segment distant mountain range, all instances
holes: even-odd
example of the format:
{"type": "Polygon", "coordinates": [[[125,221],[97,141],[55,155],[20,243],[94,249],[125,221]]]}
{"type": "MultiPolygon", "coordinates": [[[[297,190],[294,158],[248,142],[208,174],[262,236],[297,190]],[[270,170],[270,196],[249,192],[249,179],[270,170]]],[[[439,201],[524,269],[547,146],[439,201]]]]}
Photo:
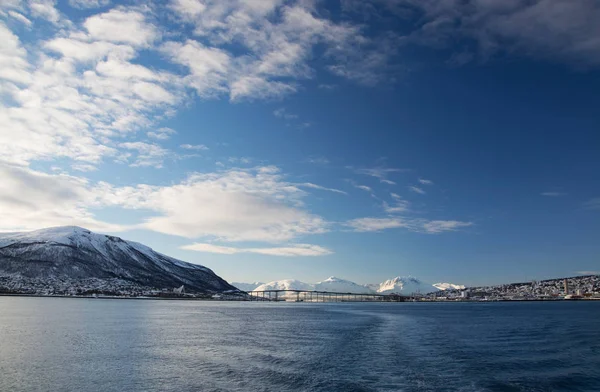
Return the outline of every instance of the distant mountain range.
{"type": "Polygon", "coordinates": [[[28,232],[0,233],[0,292],[51,294],[115,293],[119,295],[143,295],[154,290],[171,291],[182,286],[187,293],[216,293],[229,291],[274,290],[310,290],[351,293],[366,293],[397,294],[426,293],[448,289],[461,289],[465,286],[446,283],[427,284],[413,277],[397,277],[378,284],[363,285],[343,279],[332,277],[313,284],[290,279],[270,282],[238,283],[229,284],[206,267],[181,261],[157,252],[142,244],[112,236],[97,234],[80,227],[64,226],[28,232]]]}
{"type": "Polygon", "coordinates": [[[0,234],[0,286],[15,292],[23,291],[28,292],[61,293],[65,288],[76,286],[83,292],[100,291],[123,291],[155,289],[171,289],[184,286],[186,292],[208,293],[221,292],[236,289],[209,269],[203,266],[189,263],[161,254],[142,244],[124,240],[118,237],[97,234],[83,228],[72,226],[64,226],[29,232],[0,234]]]}
{"type": "Polygon", "coordinates": [[[406,294],[419,293],[423,294],[448,289],[464,289],[465,286],[448,283],[442,283],[430,284],[423,282],[416,278],[411,276],[405,277],[400,276],[390,279],[378,284],[372,284],[362,285],[351,281],[338,278],[333,276],[323,281],[315,283],[307,283],[292,279],[281,280],[264,283],[259,282],[249,283],[233,283],[231,284],[243,291],[286,290],[312,290],[333,292],[354,293],[406,294]]]}

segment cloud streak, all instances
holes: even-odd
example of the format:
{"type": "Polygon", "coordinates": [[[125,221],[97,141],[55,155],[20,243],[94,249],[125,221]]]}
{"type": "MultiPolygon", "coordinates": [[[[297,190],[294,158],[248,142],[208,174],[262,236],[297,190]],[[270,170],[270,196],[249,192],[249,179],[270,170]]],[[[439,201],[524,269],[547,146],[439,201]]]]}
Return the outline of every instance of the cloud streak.
{"type": "Polygon", "coordinates": [[[431,220],[415,219],[399,217],[390,217],[382,218],[367,217],[350,220],[344,224],[356,232],[380,232],[385,230],[403,228],[415,232],[419,232],[429,234],[436,234],[444,232],[456,231],[462,228],[472,226],[473,222],[466,222],[450,220],[431,220]]]}
{"type": "Polygon", "coordinates": [[[260,248],[241,248],[222,246],[206,243],[195,243],[189,245],[183,246],[182,249],[203,252],[229,255],[246,253],[273,256],[291,257],[308,256],[312,257],[329,255],[333,253],[331,250],[320,246],[307,244],[294,244],[280,247],[260,248]]]}

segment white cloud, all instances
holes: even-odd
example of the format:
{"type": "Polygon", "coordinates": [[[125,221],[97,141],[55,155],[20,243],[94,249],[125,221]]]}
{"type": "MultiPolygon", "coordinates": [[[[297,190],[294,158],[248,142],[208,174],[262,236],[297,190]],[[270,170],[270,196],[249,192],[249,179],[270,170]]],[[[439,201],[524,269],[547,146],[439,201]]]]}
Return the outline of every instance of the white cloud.
{"type": "Polygon", "coordinates": [[[347,192],[339,190],[339,189],[330,188],[311,183],[303,183],[299,184],[296,184],[297,186],[310,188],[327,191],[346,195],[348,193],[347,192]]]}
{"type": "MultiPolygon", "coordinates": [[[[326,63],[346,62],[336,56],[348,49],[357,52],[354,44],[361,41],[360,50],[369,46],[361,27],[324,18],[309,1],[173,1],[164,9],[158,4],[151,6],[120,6],[99,12],[92,8],[108,6],[108,0],[70,0],[70,6],[88,9],[86,19],[70,21],[56,9],[54,1],[32,1],[6,4],[6,15],[28,25],[29,18],[44,18],[57,25],[44,27],[43,39],[29,40],[25,49],[16,34],[0,21],[0,90],[9,105],[0,106],[0,160],[26,165],[39,160],[70,159],[95,165],[108,158],[123,159],[118,150],[124,134],[131,140],[135,131],[143,131],[150,139],[167,140],[170,133],[152,130],[154,125],[175,113],[175,108],[189,99],[188,89],[193,89],[201,98],[218,98],[226,96],[232,101],[278,98],[299,90],[301,80],[314,77],[315,73],[309,64],[317,49],[326,63]],[[195,36],[180,25],[159,26],[158,13],[166,11],[167,20],[173,11],[184,22],[192,25],[195,36]],[[152,68],[144,65],[145,57],[139,56],[142,50],[151,56],[162,55],[166,61],[183,67],[155,63],[152,68]],[[244,49],[232,51],[232,47],[244,49]]],[[[290,119],[296,115],[285,112],[282,117],[290,119]]],[[[298,127],[307,127],[311,123],[304,121],[298,127]]]]}
{"type": "Polygon", "coordinates": [[[144,202],[137,207],[153,209],[161,214],[148,219],[143,226],[155,231],[192,238],[205,237],[209,236],[228,241],[284,241],[304,235],[324,233],[328,230],[326,221],[301,209],[302,204],[301,199],[307,194],[296,186],[285,181],[277,168],[268,166],[245,170],[237,169],[221,172],[191,175],[185,182],[178,185],[156,189],[144,198],[144,202]]]}
{"type": "Polygon", "coordinates": [[[87,42],[79,39],[59,37],[47,41],[43,43],[44,48],[54,52],[59,53],[70,60],[75,60],[81,62],[86,62],[97,61],[109,57],[122,60],[129,60],[135,57],[135,49],[128,45],[123,45],[100,41],[87,42]]]}
{"type": "Polygon", "coordinates": [[[164,127],[162,128],[157,129],[159,130],[147,132],[147,136],[154,139],[161,140],[168,140],[171,136],[172,135],[177,133],[176,131],[170,128],[164,127]]]}
{"type": "Polygon", "coordinates": [[[361,232],[366,232],[381,231],[386,229],[401,228],[411,228],[411,223],[400,218],[368,218],[359,218],[348,221],[346,225],[354,229],[354,231],[361,232]]]}
{"type": "Polygon", "coordinates": [[[421,188],[414,186],[408,186],[408,189],[413,192],[416,193],[421,194],[425,194],[426,192],[421,188]]]}
{"type": "Polygon", "coordinates": [[[207,7],[202,1],[196,0],[173,0],[169,2],[169,6],[179,17],[188,22],[192,22],[205,11],[207,7]]]}
{"type": "Polygon", "coordinates": [[[54,24],[58,24],[60,20],[60,14],[55,7],[56,2],[52,0],[30,0],[28,5],[32,16],[39,18],[45,19],[54,24]]]}
{"type": "Polygon", "coordinates": [[[451,231],[455,231],[461,228],[473,225],[472,222],[437,220],[433,220],[413,219],[397,217],[377,218],[368,217],[364,218],[359,218],[348,221],[344,224],[357,232],[376,232],[388,229],[404,228],[410,231],[419,232],[429,234],[436,234],[451,231]]]}
{"type": "Polygon", "coordinates": [[[323,157],[308,157],[308,158],[304,160],[304,162],[313,164],[322,165],[326,165],[330,163],[330,162],[327,158],[323,157]]]}
{"type": "Polygon", "coordinates": [[[434,234],[449,231],[455,231],[461,228],[466,227],[473,225],[472,222],[451,221],[438,220],[434,220],[425,223],[424,222],[422,226],[425,232],[434,234]]]}
{"type": "Polygon", "coordinates": [[[367,192],[372,192],[372,188],[368,186],[364,185],[354,185],[355,188],[363,190],[367,192]]]}
{"type": "Polygon", "coordinates": [[[0,231],[11,231],[32,230],[47,227],[62,225],[77,225],[86,227],[92,230],[107,231],[119,231],[125,228],[120,225],[107,223],[99,221],[89,211],[88,207],[94,203],[96,195],[91,189],[89,183],[84,179],[63,174],[47,174],[24,168],[9,166],[0,164],[0,217],[0,231]]]}
{"type": "Polygon", "coordinates": [[[123,9],[113,9],[105,13],[89,17],[84,23],[84,26],[88,32],[92,40],[106,41],[115,43],[128,44],[134,46],[148,46],[160,37],[160,34],[155,26],[146,21],[146,17],[143,13],[135,11],[123,9]]]}
{"type": "Polygon", "coordinates": [[[9,12],[8,10],[8,15],[13,18],[20,22],[28,27],[31,27],[32,23],[29,19],[22,14],[18,12],[11,10],[9,12]]]}
{"type": "Polygon", "coordinates": [[[69,5],[72,7],[82,9],[87,9],[104,7],[109,5],[110,4],[110,0],[69,0],[69,5]]]}
{"type": "Polygon", "coordinates": [[[169,56],[170,61],[186,66],[190,72],[186,79],[187,84],[194,88],[200,96],[209,98],[217,96],[227,91],[227,76],[229,72],[231,59],[229,54],[225,51],[220,49],[207,47],[196,41],[192,40],[188,40],[184,43],[171,41],[162,45],[161,50],[165,55],[169,56]]]}
{"type": "Polygon", "coordinates": [[[391,214],[404,213],[409,211],[409,207],[410,203],[402,198],[397,194],[391,192],[391,195],[394,200],[393,204],[391,205],[386,202],[383,203],[383,206],[386,213],[391,214]]]}
{"type": "Polygon", "coordinates": [[[162,168],[165,159],[171,155],[170,151],[156,144],[141,142],[126,142],[119,145],[121,147],[128,150],[134,150],[138,152],[136,160],[130,165],[134,167],[149,167],[162,168]]]}
{"type": "MultiPolygon", "coordinates": [[[[115,186],[104,182],[92,183],[85,179],[64,174],[47,174],[13,166],[0,165],[0,174],[3,180],[0,186],[0,231],[25,230],[60,225],[78,225],[102,231],[115,231],[138,228],[189,238],[215,238],[224,241],[256,241],[269,243],[287,241],[306,235],[326,233],[329,229],[329,223],[322,218],[305,210],[301,200],[309,194],[287,181],[277,168],[269,166],[245,170],[237,169],[204,174],[196,173],[191,175],[183,182],[167,186],[158,186],[141,184],[132,186],[115,186]],[[111,224],[97,220],[90,211],[106,207],[143,210],[149,212],[149,217],[137,223],[126,226],[111,224]]],[[[307,248],[288,252],[306,253],[317,252],[316,248],[307,248]]]]}
{"type": "MultiPolygon", "coordinates": [[[[115,157],[118,153],[117,148],[123,133],[130,133],[149,126],[158,118],[164,118],[180,99],[183,87],[173,74],[162,71],[156,71],[131,62],[137,55],[137,50],[129,44],[120,44],[103,41],[94,41],[92,35],[79,31],[76,26],[66,27],[53,38],[26,46],[30,53],[21,45],[17,36],[0,23],[0,78],[7,82],[0,83],[0,89],[10,104],[0,106],[0,160],[25,165],[33,161],[66,158],[74,160],[79,164],[97,164],[107,157],[115,157]]],[[[92,30],[98,21],[111,13],[95,15],[86,20],[92,30]]]]}
{"type": "Polygon", "coordinates": [[[289,113],[287,112],[285,108],[278,108],[280,109],[276,109],[273,113],[275,117],[282,118],[286,120],[293,120],[298,119],[299,116],[295,114],[289,113]]]}
{"type": "Polygon", "coordinates": [[[433,185],[433,181],[427,179],[419,178],[418,180],[420,184],[427,185],[433,185]]]}
{"type": "Polygon", "coordinates": [[[180,144],[180,148],[188,150],[200,150],[205,151],[210,149],[206,146],[202,144],[196,145],[186,144],[182,144],[181,146],[180,144]]]}
{"type": "Polygon", "coordinates": [[[201,72],[190,67],[190,78],[201,96],[213,96],[228,93],[231,101],[278,98],[298,90],[295,80],[312,78],[315,72],[308,64],[315,46],[320,45],[327,49],[325,59],[339,63],[348,63],[346,54],[356,52],[356,43],[361,42],[363,48],[368,47],[368,41],[361,33],[361,28],[319,17],[313,4],[301,1],[284,2],[280,0],[262,1],[210,1],[176,0],[170,2],[170,7],[181,20],[195,26],[195,35],[201,37],[203,43],[189,39],[184,46],[172,46],[166,49],[174,55],[172,61],[188,66],[192,63],[202,63],[201,72]],[[236,56],[220,49],[218,53],[206,46],[207,41],[213,45],[235,44],[248,51],[244,55],[236,56]],[[206,60],[226,66],[220,68],[221,75],[201,76],[206,70],[206,60]],[[186,49],[187,53],[183,55],[177,53],[186,49]],[[196,60],[190,61],[190,56],[196,60]]]}
{"type": "Polygon", "coordinates": [[[280,247],[260,248],[239,248],[222,246],[206,243],[194,243],[194,244],[183,246],[182,249],[221,254],[228,254],[251,253],[274,256],[294,257],[301,256],[322,256],[334,253],[330,250],[321,246],[306,244],[294,244],[280,247]]]}
{"type": "Polygon", "coordinates": [[[408,169],[391,168],[379,167],[374,168],[367,168],[355,169],[355,173],[366,175],[377,178],[381,182],[390,184],[394,184],[396,183],[387,179],[388,175],[392,173],[399,173],[408,171],[408,169]]]}
{"type": "Polygon", "coordinates": [[[256,76],[243,76],[231,83],[230,90],[230,97],[232,101],[237,101],[245,99],[252,100],[258,100],[279,98],[292,93],[296,92],[297,89],[294,83],[286,83],[278,81],[271,81],[265,78],[256,76]]]}
{"type": "Polygon", "coordinates": [[[31,67],[27,60],[27,52],[22,46],[18,37],[14,34],[0,21],[0,78],[10,82],[23,83],[28,83],[31,77],[29,71],[31,67]]]}
{"type": "Polygon", "coordinates": [[[70,166],[72,167],[72,169],[83,172],[96,171],[97,169],[97,167],[93,165],[87,164],[74,164],[70,166]]]}

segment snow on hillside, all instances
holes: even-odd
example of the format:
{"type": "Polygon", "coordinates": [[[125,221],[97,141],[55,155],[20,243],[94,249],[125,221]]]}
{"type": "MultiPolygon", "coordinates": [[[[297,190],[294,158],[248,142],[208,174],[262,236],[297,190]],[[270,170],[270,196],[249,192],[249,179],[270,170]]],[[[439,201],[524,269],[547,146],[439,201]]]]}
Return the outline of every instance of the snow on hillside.
{"type": "Polygon", "coordinates": [[[275,281],[252,287],[254,284],[244,283],[234,283],[233,285],[243,290],[243,286],[248,289],[244,291],[255,289],[256,291],[273,290],[296,290],[321,291],[345,293],[374,293],[389,294],[394,293],[406,295],[416,293],[424,294],[437,291],[443,289],[436,286],[451,288],[463,288],[464,286],[455,285],[448,283],[442,283],[434,285],[423,282],[413,276],[403,277],[399,276],[378,284],[371,284],[363,285],[347,280],[335,277],[331,277],[315,284],[307,283],[291,279],[275,281]]]}
{"type": "Polygon", "coordinates": [[[376,291],[379,293],[386,294],[390,294],[394,293],[399,294],[408,294],[419,293],[423,294],[438,291],[438,289],[432,285],[421,281],[418,279],[411,276],[403,277],[399,276],[381,283],[376,291]]]}
{"type": "Polygon", "coordinates": [[[446,290],[450,289],[461,290],[466,288],[466,286],[465,285],[461,285],[449,283],[436,283],[432,285],[439,290],[446,290]]]}
{"type": "Polygon", "coordinates": [[[90,281],[107,282],[111,279],[123,280],[140,286],[160,288],[174,288],[183,285],[188,289],[195,292],[236,290],[209,269],[203,266],[189,263],[161,254],[142,244],[124,240],[118,237],[94,233],[86,229],[75,226],[62,226],[27,232],[0,233],[0,276],[38,280],[51,289],[56,282],[61,280],[80,281],[90,281]]]}
{"type": "Polygon", "coordinates": [[[255,288],[256,291],[275,290],[315,290],[315,286],[311,284],[305,283],[297,280],[291,279],[287,279],[285,280],[274,281],[267,283],[263,284],[255,288]]]}
{"type": "MultiPolygon", "coordinates": [[[[110,258],[112,252],[116,250],[126,253],[136,260],[139,256],[138,252],[154,261],[167,261],[180,267],[186,268],[208,270],[206,267],[181,261],[159,253],[147,246],[133,241],[127,241],[117,237],[94,233],[86,229],[75,226],[59,226],[28,232],[6,233],[0,233],[0,249],[17,243],[34,245],[55,244],[90,250],[101,253],[105,257],[110,258]]],[[[46,253],[49,257],[54,248],[48,247],[46,253]]]]}
{"type": "Polygon", "coordinates": [[[316,290],[321,291],[335,292],[342,293],[374,293],[374,291],[364,285],[360,285],[354,282],[334,277],[330,277],[323,281],[319,282],[314,285],[316,290]]]}
{"type": "Polygon", "coordinates": [[[264,282],[243,283],[241,282],[232,282],[231,285],[232,285],[240,290],[245,291],[251,291],[264,284],[264,282]]]}

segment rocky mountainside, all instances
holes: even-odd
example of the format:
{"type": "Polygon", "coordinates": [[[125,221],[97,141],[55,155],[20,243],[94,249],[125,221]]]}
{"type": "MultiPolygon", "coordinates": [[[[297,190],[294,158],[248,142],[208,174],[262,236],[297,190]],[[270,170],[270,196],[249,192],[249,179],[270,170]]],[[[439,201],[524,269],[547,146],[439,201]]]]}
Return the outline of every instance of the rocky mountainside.
{"type": "Polygon", "coordinates": [[[0,276],[3,280],[27,286],[21,282],[35,282],[50,289],[62,282],[84,282],[88,285],[101,286],[108,281],[115,285],[161,289],[171,289],[184,286],[186,292],[206,293],[237,290],[206,267],[181,261],[157,252],[142,244],[124,240],[118,237],[97,234],[83,228],[71,226],[44,229],[32,232],[0,233],[0,276]]]}

